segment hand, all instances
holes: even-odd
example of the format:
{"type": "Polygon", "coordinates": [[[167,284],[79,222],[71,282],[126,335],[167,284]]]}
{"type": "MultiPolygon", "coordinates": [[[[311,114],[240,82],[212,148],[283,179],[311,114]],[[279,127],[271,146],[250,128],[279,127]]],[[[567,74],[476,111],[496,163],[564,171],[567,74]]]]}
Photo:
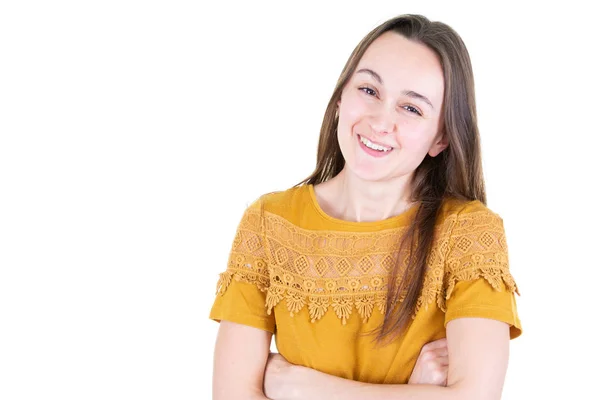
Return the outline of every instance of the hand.
{"type": "Polygon", "coordinates": [[[428,343],[422,348],[408,383],[411,384],[425,384],[443,386],[447,386],[448,364],[448,355],[447,342],[446,337],[438,340],[428,343]]]}
{"type": "Polygon", "coordinates": [[[270,353],[266,365],[264,377],[264,393],[267,398],[274,400],[282,400],[292,398],[291,387],[286,382],[288,383],[292,368],[294,365],[290,363],[282,356],[278,353],[270,353]]]}

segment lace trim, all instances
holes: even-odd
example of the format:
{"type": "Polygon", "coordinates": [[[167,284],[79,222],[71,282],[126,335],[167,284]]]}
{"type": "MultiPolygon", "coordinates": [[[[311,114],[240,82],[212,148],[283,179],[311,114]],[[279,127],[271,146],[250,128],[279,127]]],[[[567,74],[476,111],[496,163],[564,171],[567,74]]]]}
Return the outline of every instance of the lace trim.
{"type": "Polygon", "coordinates": [[[457,282],[474,280],[483,277],[496,291],[506,290],[520,295],[518,288],[509,269],[508,248],[502,219],[496,214],[485,210],[461,215],[457,217],[449,238],[449,251],[447,257],[444,285],[438,299],[438,304],[445,313],[446,309],[445,301],[450,298],[457,282]]]}
{"type": "MultiPolygon", "coordinates": [[[[344,325],[354,310],[366,323],[375,309],[385,314],[389,270],[400,256],[406,266],[406,255],[398,252],[399,239],[405,227],[369,233],[306,230],[292,224],[280,216],[266,212],[261,219],[261,209],[248,208],[240,224],[232,248],[227,270],[220,275],[216,293],[223,294],[233,280],[255,284],[266,295],[265,306],[268,315],[272,313],[273,308],[284,301],[288,312],[293,316],[306,306],[312,323],[320,320],[330,307],[344,325]]],[[[501,218],[487,209],[448,217],[436,227],[433,247],[429,257],[423,287],[413,318],[423,306],[426,310],[434,301],[442,311],[446,311],[446,302],[451,296],[457,282],[483,278],[496,290],[508,290],[519,294],[515,281],[509,271],[506,242],[501,218]]]]}
{"type": "MultiPolygon", "coordinates": [[[[462,281],[470,281],[480,278],[484,278],[495,290],[499,291],[503,290],[503,285],[509,291],[520,295],[518,288],[512,276],[507,268],[492,266],[490,267],[475,267],[471,269],[464,270],[459,273],[449,276],[444,298],[447,300],[450,298],[456,283],[462,281]]],[[[447,311],[444,306],[443,311],[447,311]]]]}
{"type": "Polygon", "coordinates": [[[268,278],[266,278],[260,275],[250,273],[243,271],[227,271],[219,274],[219,279],[217,285],[217,294],[224,294],[231,283],[232,279],[234,279],[239,282],[244,282],[253,284],[258,287],[258,289],[265,293],[268,290],[269,282],[268,278]]]}

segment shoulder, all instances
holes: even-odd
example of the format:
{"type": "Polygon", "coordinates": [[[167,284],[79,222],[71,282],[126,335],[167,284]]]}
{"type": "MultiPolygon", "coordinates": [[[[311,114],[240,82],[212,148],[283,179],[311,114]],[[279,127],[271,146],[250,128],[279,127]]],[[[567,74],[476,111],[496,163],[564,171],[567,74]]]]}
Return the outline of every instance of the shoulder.
{"type": "Polygon", "coordinates": [[[292,187],[285,190],[265,193],[256,198],[247,205],[239,222],[238,227],[238,234],[242,238],[252,237],[252,240],[245,239],[251,247],[256,245],[268,227],[273,225],[268,222],[273,220],[274,214],[281,222],[280,216],[286,218],[290,215],[297,209],[296,204],[304,200],[303,193],[306,189],[302,187],[292,187]]]}
{"type": "Polygon", "coordinates": [[[482,202],[478,200],[470,201],[454,201],[454,204],[446,204],[445,212],[447,216],[442,225],[440,243],[446,255],[446,259],[454,273],[463,267],[471,268],[486,259],[493,264],[507,265],[507,244],[503,220],[500,215],[492,210],[482,202]]]}
{"type": "Polygon", "coordinates": [[[262,195],[257,199],[248,207],[250,210],[259,211],[265,214],[274,214],[285,218],[292,213],[296,213],[310,202],[308,188],[305,184],[300,186],[294,186],[284,190],[269,192],[262,195]]]}
{"type": "Polygon", "coordinates": [[[463,200],[454,198],[450,198],[443,201],[440,213],[440,221],[450,229],[457,227],[473,224],[479,225],[484,224],[502,224],[503,220],[501,216],[490,208],[480,200],[463,200]]]}

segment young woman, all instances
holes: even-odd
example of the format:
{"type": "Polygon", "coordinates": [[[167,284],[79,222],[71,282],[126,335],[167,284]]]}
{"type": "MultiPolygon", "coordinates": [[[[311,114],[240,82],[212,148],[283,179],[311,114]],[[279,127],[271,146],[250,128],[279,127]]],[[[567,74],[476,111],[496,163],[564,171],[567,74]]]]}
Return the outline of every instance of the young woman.
{"type": "Polygon", "coordinates": [[[387,21],[369,33],[354,50],[342,72],[325,113],[319,142],[316,171],[305,181],[285,191],[263,195],[245,211],[234,240],[227,269],[221,274],[210,318],[221,322],[214,354],[213,399],[496,399],[500,398],[508,361],[509,340],[520,335],[521,327],[515,304],[516,285],[509,271],[506,241],[502,218],[487,207],[477,124],[473,76],[468,52],[458,34],[447,25],[416,15],[402,15],[387,21]],[[273,334],[280,354],[268,353],[273,334]]]}

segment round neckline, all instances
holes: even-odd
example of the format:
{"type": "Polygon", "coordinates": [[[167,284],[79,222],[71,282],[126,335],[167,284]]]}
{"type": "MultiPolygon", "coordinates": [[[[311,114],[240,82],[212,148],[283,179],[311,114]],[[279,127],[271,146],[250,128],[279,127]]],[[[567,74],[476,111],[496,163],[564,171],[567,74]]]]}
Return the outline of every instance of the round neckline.
{"type": "Polygon", "coordinates": [[[332,216],[328,214],[323,210],[318,202],[315,190],[313,184],[306,184],[307,187],[311,204],[318,214],[328,221],[337,224],[356,227],[365,227],[384,226],[388,225],[399,226],[399,223],[408,222],[410,217],[415,213],[418,208],[418,203],[415,204],[399,214],[382,220],[374,221],[352,221],[340,219],[332,216]]]}

